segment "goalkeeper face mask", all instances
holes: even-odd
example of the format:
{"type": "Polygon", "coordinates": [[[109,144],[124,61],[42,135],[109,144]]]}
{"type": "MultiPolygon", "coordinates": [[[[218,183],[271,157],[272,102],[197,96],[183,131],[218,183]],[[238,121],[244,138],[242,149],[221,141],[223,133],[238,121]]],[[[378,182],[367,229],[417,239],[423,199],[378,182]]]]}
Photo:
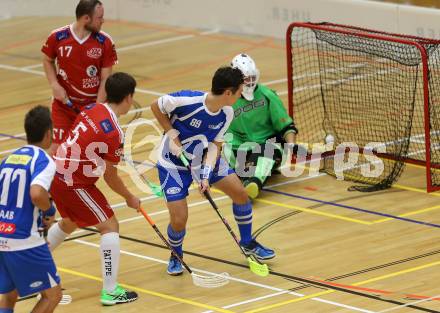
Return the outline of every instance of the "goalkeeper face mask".
{"type": "Polygon", "coordinates": [[[231,64],[232,67],[240,69],[244,76],[244,84],[242,94],[246,100],[250,101],[254,99],[253,93],[255,89],[259,79],[259,71],[256,67],[255,63],[251,57],[245,54],[239,54],[232,59],[231,64]]]}

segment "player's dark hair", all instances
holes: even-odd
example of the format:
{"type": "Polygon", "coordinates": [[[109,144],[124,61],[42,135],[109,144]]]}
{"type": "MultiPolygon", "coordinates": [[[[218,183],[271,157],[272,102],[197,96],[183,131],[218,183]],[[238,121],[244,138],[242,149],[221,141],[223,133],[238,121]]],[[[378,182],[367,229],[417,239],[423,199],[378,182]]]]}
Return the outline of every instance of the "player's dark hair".
{"type": "Polygon", "coordinates": [[[110,103],[118,104],[122,102],[126,96],[134,94],[136,86],[136,82],[134,78],[130,75],[126,73],[122,72],[116,72],[109,76],[106,81],[105,85],[105,89],[107,94],[107,101],[110,103]]]}
{"type": "Polygon", "coordinates": [[[240,87],[244,82],[244,78],[242,72],[237,68],[233,68],[229,66],[219,67],[215,73],[212,79],[212,83],[211,92],[215,95],[221,95],[226,90],[231,90],[231,92],[235,94],[240,87]]]}
{"type": "Polygon", "coordinates": [[[24,126],[26,134],[27,142],[31,144],[38,143],[42,142],[47,131],[52,129],[52,123],[51,116],[49,108],[44,106],[38,105],[30,110],[26,115],[25,118],[24,126]]]}
{"type": "Polygon", "coordinates": [[[92,17],[96,6],[98,5],[102,5],[101,1],[97,0],[80,0],[77,6],[75,11],[77,20],[83,16],[86,15],[92,17]]]}

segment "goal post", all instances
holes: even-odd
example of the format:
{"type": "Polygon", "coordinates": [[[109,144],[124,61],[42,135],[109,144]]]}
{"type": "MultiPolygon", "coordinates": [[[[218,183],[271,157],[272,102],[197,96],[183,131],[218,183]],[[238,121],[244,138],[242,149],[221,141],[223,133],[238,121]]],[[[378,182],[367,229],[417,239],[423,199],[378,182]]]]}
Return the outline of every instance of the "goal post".
{"type": "Polygon", "coordinates": [[[372,191],[390,187],[400,176],[406,163],[413,163],[426,167],[427,192],[440,190],[440,41],[331,23],[291,23],[286,32],[289,113],[294,118],[299,130],[298,140],[309,144],[309,150],[312,143],[323,143],[326,136],[331,135],[335,143],[332,157],[324,158],[324,171],[338,177],[338,167],[343,160],[349,158],[348,153],[356,153],[357,165],[344,169],[344,179],[362,183],[361,191],[372,191]]]}

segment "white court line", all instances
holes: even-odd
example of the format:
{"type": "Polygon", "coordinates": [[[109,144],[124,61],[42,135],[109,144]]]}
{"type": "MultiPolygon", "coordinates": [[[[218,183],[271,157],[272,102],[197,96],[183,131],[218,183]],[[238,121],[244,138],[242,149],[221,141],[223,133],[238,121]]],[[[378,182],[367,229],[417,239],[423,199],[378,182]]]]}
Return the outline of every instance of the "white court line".
{"type": "MultiPolygon", "coordinates": [[[[45,75],[43,71],[39,71],[27,69],[3,64],[0,64],[0,69],[4,69],[13,71],[17,71],[22,72],[43,76],[45,75]]],[[[138,88],[136,88],[136,91],[140,93],[148,94],[156,96],[160,96],[165,94],[163,93],[162,93],[154,91],[138,88]]]]}
{"type": "MultiPolygon", "coordinates": [[[[273,297],[275,297],[279,295],[288,294],[298,295],[295,293],[293,293],[287,290],[283,290],[278,292],[269,294],[267,295],[249,299],[250,300],[245,300],[240,302],[225,306],[224,306],[220,308],[227,309],[238,306],[255,302],[273,297]]],[[[208,310],[206,311],[201,312],[204,313],[211,313],[216,311],[208,310]]]]}
{"type": "Polygon", "coordinates": [[[192,34],[188,35],[185,35],[174,37],[163,39],[147,42],[142,43],[129,46],[120,48],[117,48],[117,52],[122,52],[131,50],[144,47],[157,45],[160,44],[166,43],[183,40],[196,37],[196,35],[192,34]]]}
{"type": "MultiPolygon", "coordinates": [[[[112,205],[111,206],[112,209],[117,209],[122,207],[126,207],[127,205],[125,201],[123,202],[122,202],[112,205]]],[[[151,195],[149,196],[140,198],[140,200],[141,202],[153,199],[155,199],[160,198],[155,195],[151,195]]]]}
{"type": "MultiPolygon", "coordinates": [[[[293,293],[286,290],[285,290],[269,294],[267,295],[254,298],[253,298],[239,302],[221,307],[223,309],[227,309],[242,305],[247,304],[274,297],[285,294],[289,294],[298,295],[295,293],[293,293]]],[[[212,313],[216,311],[209,310],[201,312],[202,313],[212,313]]]]}
{"type": "MultiPolygon", "coordinates": [[[[9,70],[22,72],[44,76],[44,72],[26,69],[26,67],[23,68],[1,64],[0,63],[0,68],[9,70]]],[[[136,88],[136,92],[157,96],[161,96],[166,93],[162,93],[155,91],[138,88],[136,88]]],[[[151,110],[149,106],[137,109],[130,110],[128,113],[134,113],[151,110]]],[[[280,80],[275,80],[267,82],[262,83],[268,85],[286,81],[286,79],[278,79],[280,80]]],[[[0,151],[0,155],[9,153],[15,150],[8,150],[6,151],[0,151]]],[[[14,138],[2,137],[4,138],[0,138],[0,141],[6,141],[14,138]]],[[[24,132],[13,136],[20,137],[25,136],[24,132]]],[[[278,93],[280,95],[287,94],[287,91],[278,93]]],[[[122,125],[125,127],[128,125],[122,125]]]]}
{"type": "MultiPolygon", "coordinates": [[[[12,140],[16,138],[4,137],[0,137],[0,141],[12,140]]],[[[25,135],[25,133],[21,133],[16,135],[11,135],[14,137],[24,137],[25,135]]]]}
{"type": "Polygon", "coordinates": [[[407,303],[403,305],[396,306],[391,308],[376,312],[377,313],[389,312],[392,311],[401,309],[409,306],[432,300],[433,299],[440,297],[440,295],[438,295],[425,299],[418,300],[413,302],[407,303]]]}
{"type": "MultiPolygon", "coordinates": [[[[0,69],[4,69],[14,71],[23,72],[37,75],[41,76],[45,76],[44,72],[43,71],[39,71],[22,68],[19,67],[2,64],[0,64],[0,69]]],[[[156,96],[160,96],[164,94],[159,92],[144,89],[138,88],[136,88],[136,91],[140,93],[149,94],[156,96]]]]}
{"type": "Polygon", "coordinates": [[[147,111],[151,109],[150,106],[146,106],[148,107],[144,107],[136,109],[131,110],[127,112],[127,114],[131,114],[140,112],[147,111]]]}
{"type": "MultiPolygon", "coordinates": [[[[141,214],[139,217],[139,215],[134,217],[125,219],[118,221],[119,224],[123,224],[129,222],[141,219],[145,219],[144,218],[141,214]]],[[[89,232],[89,230],[84,229],[80,229],[71,233],[67,238],[71,238],[74,235],[81,234],[79,233],[89,232]]],[[[157,212],[149,213],[149,216],[154,216],[159,215],[164,213],[168,213],[168,209],[164,210],[158,211],[157,212]]]]}
{"type": "Polygon", "coordinates": [[[117,49],[117,53],[135,49],[149,46],[153,46],[171,42],[179,41],[187,39],[193,38],[200,35],[202,36],[217,33],[220,31],[217,29],[214,30],[211,30],[199,33],[200,34],[191,34],[179,36],[163,39],[136,44],[124,47],[118,48],[117,49]]]}
{"type": "Polygon", "coordinates": [[[0,155],[8,154],[9,153],[14,152],[17,148],[8,150],[0,151],[0,155]]]}
{"type": "MultiPolygon", "coordinates": [[[[287,79],[283,78],[283,79],[274,80],[266,82],[261,82],[261,84],[268,86],[281,83],[287,82],[287,79]]],[[[154,94],[154,92],[157,96],[161,96],[166,94],[148,90],[150,91],[147,92],[150,94],[154,94]]],[[[147,93],[146,90],[139,89],[141,90],[136,89],[136,91],[138,91],[141,93],[147,93]]],[[[278,93],[278,95],[285,94],[287,94],[287,91],[283,91],[283,92],[278,93]]]]}
{"type": "Polygon", "coordinates": [[[218,33],[220,32],[220,29],[217,28],[217,29],[208,30],[200,33],[202,35],[208,35],[218,33]]]}
{"type": "MultiPolygon", "coordinates": [[[[27,67],[17,67],[4,64],[0,64],[0,69],[4,69],[14,71],[24,72],[26,73],[33,74],[41,76],[45,75],[43,71],[39,71],[28,69],[31,67],[36,67],[36,65],[32,65],[27,67]]],[[[159,92],[151,90],[136,88],[136,92],[157,96],[162,96],[166,94],[166,93],[159,92]]],[[[266,83],[267,82],[263,82],[262,84],[269,85],[279,83],[287,80],[285,79],[280,79],[278,80],[270,81],[266,83]]],[[[286,94],[287,94],[287,91],[281,93],[286,94]]]]}
{"type": "MultiPolygon", "coordinates": [[[[292,295],[300,297],[306,296],[299,293],[293,292],[267,285],[253,282],[248,280],[240,279],[232,276],[228,276],[227,279],[233,281],[244,284],[262,288],[271,290],[279,292],[285,292],[292,295]]],[[[323,299],[317,297],[309,299],[311,300],[333,305],[341,307],[349,308],[357,311],[369,313],[374,313],[374,312],[351,306],[349,306],[336,302],[323,299]]],[[[121,249],[119,253],[123,254],[155,262],[163,264],[168,264],[168,261],[159,259],[136,253],[129,252],[121,249]]],[[[101,245],[92,243],[78,239],[74,239],[73,242],[97,248],[99,249],[101,245]]],[[[211,275],[216,275],[221,276],[220,274],[196,268],[190,268],[195,272],[211,275]]]]}
{"type": "Polygon", "coordinates": [[[287,82],[287,79],[285,78],[282,79],[274,80],[266,82],[265,82],[260,83],[267,86],[271,85],[287,82]]]}
{"type": "Polygon", "coordinates": [[[143,89],[137,88],[136,87],[135,91],[140,93],[152,95],[157,96],[162,96],[166,94],[164,93],[158,92],[150,90],[143,89]]]}
{"type": "MultiPolygon", "coordinates": [[[[142,108],[131,110],[127,113],[131,114],[150,110],[150,107],[143,107],[145,108],[142,108]]],[[[142,125],[145,123],[141,122],[132,122],[128,124],[119,125],[122,127],[120,128],[126,128],[129,126],[133,126],[142,125]]],[[[0,137],[0,141],[17,140],[16,138],[6,137],[0,137]]],[[[0,155],[9,153],[14,151],[20,147],[17,147],[16,149],[1,151],[0,150],[0,155]]],[[[12,135],[10,136],[16,137],[23,138],[27,135],[24,133],[19,133],[21,134],[12,135]]],[[[154,118],[149,119],[151,120],[154,121],[158,121],[154,118]]]]}
{"type": "MultiPolygon", "coordinates": [[[[285,294],[288,294],[297,296],[298,294],[284,290],[282,291],[255,298],[253,298],[221,307],[223,309],[228,309],[246,304],[257,302],[259,301],[285,294]]],[[[338,302],[331,301],[320,298],[311,298],[311,300],[312,300],[332,305],[336,306],[341,307],[355,311],[363,312],[368,313],[377,313],[377,312],[348,305],[343,304],[338,302]]],[[[208,311],[204,311],[201,313],[211,313],[215,311],[210,310],[206,310],[208,311]]]]}
{"type": "MultiPolygon", "coordinates": [[[[0,64],[0,68],[13,71],[16,71],[43,76],[46,74],[42,71],[33,70],[30,68],[35,68],[38,64],[22,67],[11,66],[4,64],[0,64]]],[[[156,96],[162,96],[166,94],[166,93],[159,92],[151,90],[139,88],[134,89],[139,93],[146,94],[156,96]]],[[[267,85],[275,84],[287,81],[287,79],[278,79],[280,80],[275,80],[261,83],[267,85]]],[[[129,113],[134,113],[143,111],[150,110],[149,106],[143,108],[131,110],[130,109],[129,113]]],[[[218,30],[211,30],[213,31],[208,31],[200,34],[205,35],[210,34],[218,32],[218,30]]],[[[287,94],[287,90],[282,92],[278,93],[279,95],[283,95],[287,94]]],[[[182,35],[178,37],[174,37],[175,40],[181,40],[182,35]]],[[[1,138],[0,141],[6,140],[9,138],[1,138]]],[[[125,47],[126,48],[134,47],[136,45],[125,47]]],[[[194,34],[190,36],[195,36],[194,34]]],[[[148,42],[151,44],[152,42],[148,42]]],[[[168,39],[171,40],[172,38],[168,39]]],[[[143,43],[146,44],[148,43],[143,43]]]]}
{"type": "Polygon", "coordinates": [[[28,69],[13,66],[2,64],[0,64],[0,69],[10,70],[12,71],[16,71],[33,74],[41,76],[45,76],[44,72],[40,71],[39,71],[28,69]]]}
{"type": "MultiPolygon", "coordinates": [[[[119,126],[123,129],[130,127],[129,126],[133,127],[136,126],[143,125],[152,126],[148,124],[147,125],[144,121],[140,120],[142,121],[133,121],[128,124],[124,124],[119,126]]],[[[148,120],[150,120],[154,122],[157,122],[157,119],[153,118],[152,118],[148,120]]],[[[158,135],[161,139],[162,135],[163,134],[159,134],[161,135],[158,135]]]]}
{"type": "Polygon", "coordinates": [[[32,69],[40,67],[42,67],[42,63],[40,63],[36,64],[27,66],[21,67],[21,69],[32,69]]]}

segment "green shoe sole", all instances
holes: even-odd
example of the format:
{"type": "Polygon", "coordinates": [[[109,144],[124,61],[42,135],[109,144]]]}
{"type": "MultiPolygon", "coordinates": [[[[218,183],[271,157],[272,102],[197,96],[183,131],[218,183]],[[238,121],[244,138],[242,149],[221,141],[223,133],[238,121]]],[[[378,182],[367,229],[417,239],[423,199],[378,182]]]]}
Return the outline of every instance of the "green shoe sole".
{"type": "Polygon", "coordinates": [[[251,182],[245,186],[246,193],[248,194],[249,198],[254,199],[259,195],[259,188],[256,182],[251,182]]]}

